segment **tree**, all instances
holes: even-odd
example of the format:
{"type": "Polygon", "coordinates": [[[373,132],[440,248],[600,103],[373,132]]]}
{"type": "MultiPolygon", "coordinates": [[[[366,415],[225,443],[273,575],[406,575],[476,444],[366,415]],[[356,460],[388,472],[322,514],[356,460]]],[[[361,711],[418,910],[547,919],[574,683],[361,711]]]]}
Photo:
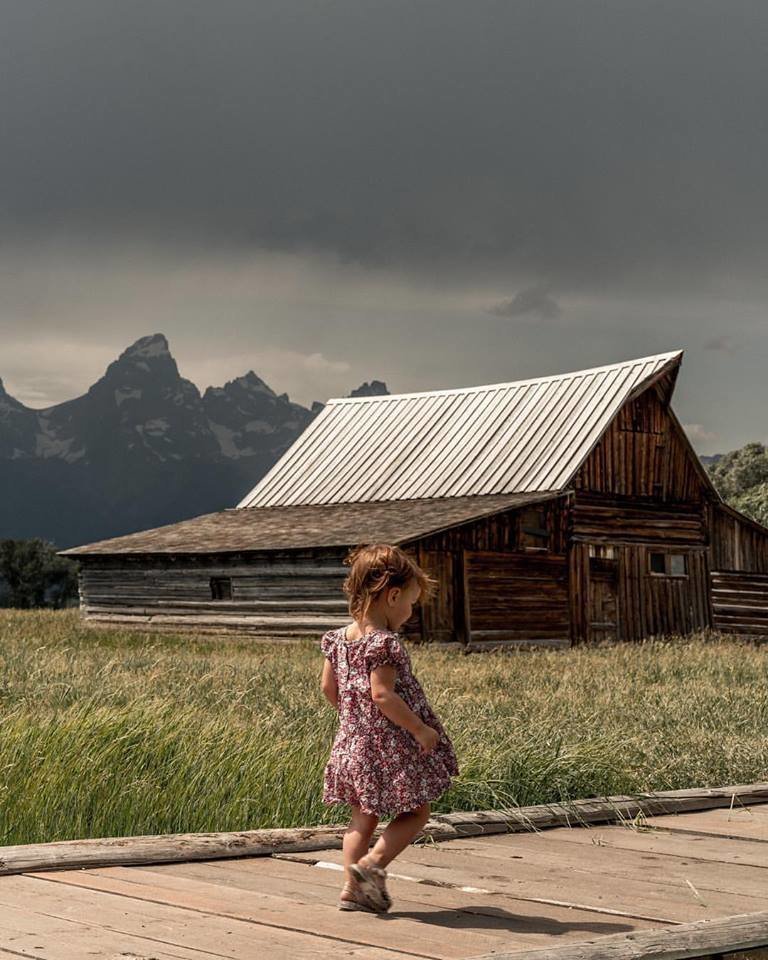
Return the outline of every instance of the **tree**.
{"type": "Polygon", "coordinates": [[[26,540],[0,539],[0,577],[5,581],[6,595],[3,605],[26,609],[45,606],[59,608],[78,595],[77,573],[78,565],[69,559],[57,556],[54,545],[38,538],[26,540]]]}
{"type": "Polygon", "coordinates": [[[729,452],[707,467],[716,487],[725,500],[732,506],[758,522],[768,525],[768,447],[757,442],[747,444],[739,450],[729,452]]]}

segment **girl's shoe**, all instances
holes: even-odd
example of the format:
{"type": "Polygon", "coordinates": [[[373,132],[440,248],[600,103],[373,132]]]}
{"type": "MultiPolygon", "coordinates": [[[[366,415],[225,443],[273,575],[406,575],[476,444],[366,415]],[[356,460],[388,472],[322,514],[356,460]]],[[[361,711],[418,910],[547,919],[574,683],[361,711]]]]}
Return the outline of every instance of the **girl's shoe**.
{"type": "Polygon", "coordinates": [[[375,913],[380,912],[365,896],[360,890],[356,882],[346,880],[338,904],[338,910],[349,911],[358,911],[375,913]]]}
{"type": "Polygon", "coordinates": [[[386,881],[387,873],[385,869],[374,866],[364,866],[359,863],[350,865],[349,870],[357,881],[361,892],[380,912],[387,912],[393,904],[386,887],[386,881]]]}

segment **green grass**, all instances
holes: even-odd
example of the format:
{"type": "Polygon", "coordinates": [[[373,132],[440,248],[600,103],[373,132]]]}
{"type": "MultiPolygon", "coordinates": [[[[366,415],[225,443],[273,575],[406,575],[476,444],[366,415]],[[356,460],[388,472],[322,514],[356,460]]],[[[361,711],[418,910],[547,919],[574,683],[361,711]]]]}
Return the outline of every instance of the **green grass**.
{"type": "MultiPolygon", "coordinates": [[[[318,690],[322,654],[310,639],[289,646],[82,628],[76,611],[0,611],[0,845],[75,838],[189,831],[235,830],[343,821],[345,810],[321,805],[322,774],[334,733],[336,716],[318,690]]],[[[481,809],[609,794],[764,780],[768,771],[768,649],[712,636],[607,647],[469,655],[412,647],[414,669],[455,744],[462,774],[435,806],[435,810],[481,809]]]]}

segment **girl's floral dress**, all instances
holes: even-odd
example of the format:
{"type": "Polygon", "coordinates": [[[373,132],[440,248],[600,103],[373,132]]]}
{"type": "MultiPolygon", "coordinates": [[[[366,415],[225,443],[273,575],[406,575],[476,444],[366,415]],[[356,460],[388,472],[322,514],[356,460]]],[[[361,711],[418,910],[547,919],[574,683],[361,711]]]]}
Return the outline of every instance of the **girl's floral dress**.
{"type": "Polygon", "coordinates": [[[357,806],[365,813],[394,815],[416,809],[424,803],[438,798],[450,785],[452,776],[458,775],[459,769],[453,746],[442,725],[430,706],[419,682],[412,674],[410,656],[396,632],[379,628],[355,641],[345,641],[345,627],[326,632],[321,639],[321,650],[332,665],[338,686],[339,726],[324,774],[323,803],[330,805],[343,803],[357,806]],[[432,753],[424,754],[413,734],[386,718],[371,697],[369,673],[387,662],[397,668],[395,691],[424,722],[438,731],[440,738],[432,753]]]}

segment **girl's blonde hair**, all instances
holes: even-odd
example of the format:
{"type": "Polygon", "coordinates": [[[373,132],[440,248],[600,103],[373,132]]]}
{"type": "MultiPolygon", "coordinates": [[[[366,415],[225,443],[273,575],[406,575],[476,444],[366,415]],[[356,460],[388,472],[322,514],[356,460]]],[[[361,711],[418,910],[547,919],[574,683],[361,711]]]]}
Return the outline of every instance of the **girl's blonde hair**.
{"type": "Polygon", "coordinates": [[[433,596],[439,582],[431,577],[399,547],[385,543],[359,544],[351,549],[342,562],[351,568],[343,583],[343,591],[347,595],[349,614],[360,623],[371,603],[386,589],[394,587],[404,587],[412,578],[417,581],[421,590],[420,601],[433,596]]]}

